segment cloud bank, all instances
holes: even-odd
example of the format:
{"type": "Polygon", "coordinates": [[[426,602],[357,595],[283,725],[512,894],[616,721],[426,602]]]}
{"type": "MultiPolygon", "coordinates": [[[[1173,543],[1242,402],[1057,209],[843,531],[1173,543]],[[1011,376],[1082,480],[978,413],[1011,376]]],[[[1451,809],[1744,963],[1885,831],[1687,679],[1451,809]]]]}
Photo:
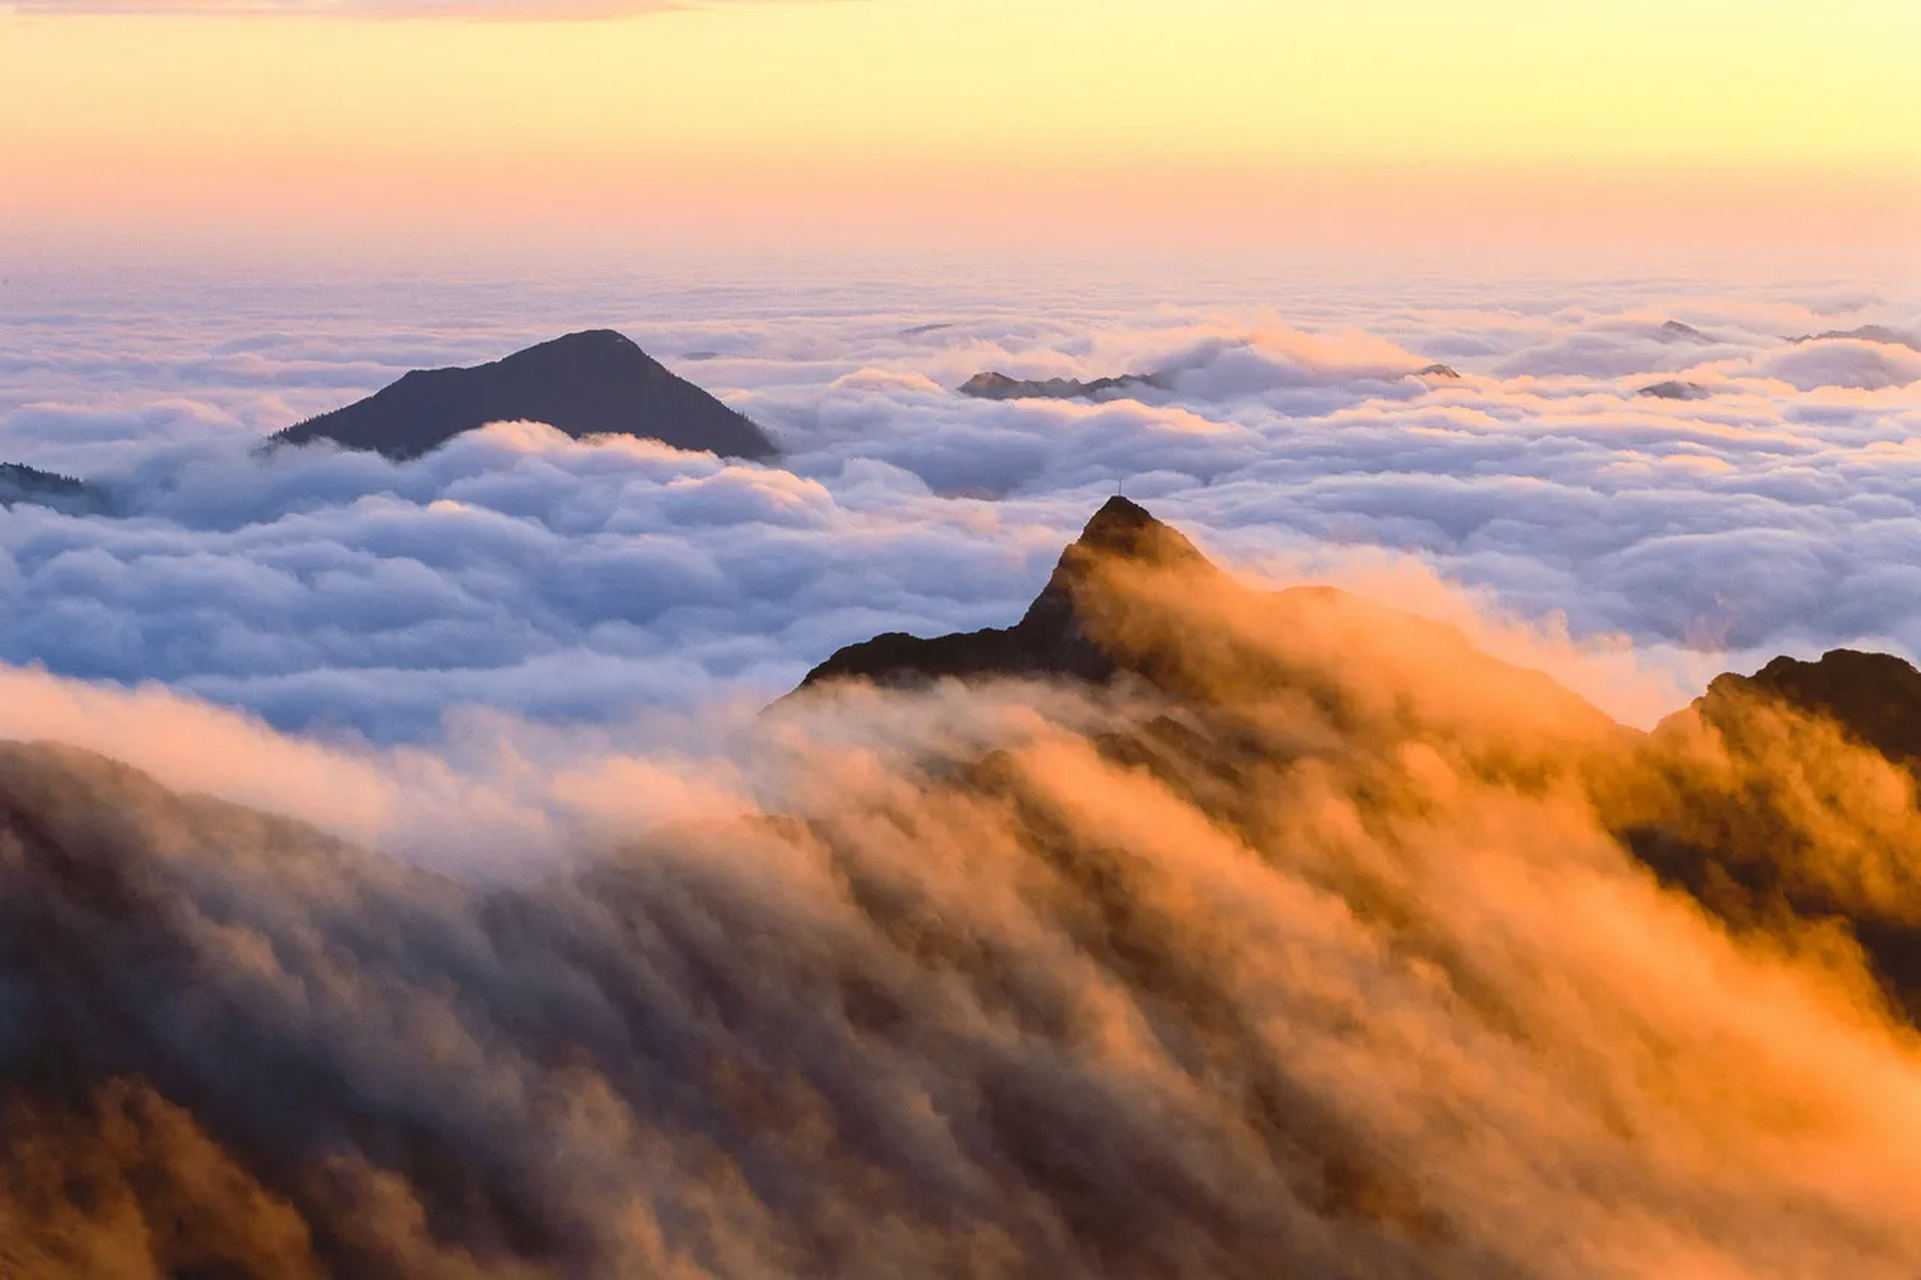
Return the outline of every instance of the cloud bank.
{"type": "Polygon", "coordinates": [[[1648,724],[1720,668],[1843,644],[1921,652],[1921,524],[1910,483],[1921,419],[1921,364],[1907,346],[1844,337],[1796,343],[1789,335],[1915,324],[1915,304],[1844,286],[1429,284],[1389,293],[1342,285],[1277,306],[1250,286],[1196,307],[1135,306],[1146,288],[1068,310],[1051,284],[1009,284],[1003,297],[914,284],[732,288],[640,279],[517,291],[454,282],[370,285],[354,297],[267,284],[25,304],[9,316],[0,376],[0,457],[98,480],[120,498],[121,519],[77,518],[22,504],[0,514],[0,660],[128,686],[151,680],[249,710],[277,725],[393,742],[433,740],[454,708],[478,705],[551,722],[615,724],[640,710],[772,698],[838,646],[890,629],[935,633],[1011,622],[1039,588],[1060,548],[1116,484],[1195,535],[1211,553],[1279,582],[1325,579],[1423,593],[1440,577],[1532,627],[1669,673],[1664,706],[1635,691],[1609,709],[1648,724]],[[614,326],[776,432],[782,467],[737,466],[631,443],[574,444],[535,424],[503,424],[412,464],[309,451],[256,460],[248,451],[267,432],[380,387],[410,367],[478,362],[586,322],[614,326]],[[968,400],[951,389],[987,367],[1025,378],[1171,370],[1170,387],[1104,403],[968,400]],[[1706,398],[1675,402],[1637,394],[1665,377],[1700,384],[1706,398]],[[1408,376],[1436,361],[1461,378],[1408,376]]]}
{"type": "MultiPolygon", "coordinates": [[[[1661,804],[1605,722],[1493,666],[1443,667],[1376,611],[1278,629],[1257,597],[1144,579],[1111,624],[1154,639],[1186,682],[1223,695],[1193,706],[1025,689],[1003,698],[853,696],[794,707],[697,771],[756,783],[664,825],[610,825],[585,860],[530,856],[507,885],[430,875],[298,825],[165,790],[135,772],[65,748],[0,747],[0,974],[11,1010],[0,1050],[8,1091],[0,1185],[0,1258],[35,1273],[160,1275],[195,1266],[271,1276],[923,1275],[1544,1277],[1700,1274],[1752,1280],[1832,1273],[1905,1280],[1921,1262],[1921,1059],[1846,947],[1770,930],[1734,936],[1630,861],[1603,821],[1622,793],[1661,804]],[[1306,684],[1237,683],[1245,664],[1279,664],[1306,684]],[[971,704],[978,732],[955,736],[956,709],[971,704]]],[[[1867,835],[1914,839],[1913,783],[1828,739],[1826,761],[1802,749],[1746,761],[1785,789],[1836,772],[1876,784],[1805,815],[1811,857],[1867,835]]],[[[671,756],[607,752],[588,771],[532,773],[581,807],[649,790],[636,771],[683,769],[671,756]]],[[[302,779],[309,744],[212,768],[302,779]]],[[[1682,741],[1666,764],[1725,770],[1730,742],[1682,741]]],[[[205,739],[210,712],[156,710],[180,744],[205,739]]]]}

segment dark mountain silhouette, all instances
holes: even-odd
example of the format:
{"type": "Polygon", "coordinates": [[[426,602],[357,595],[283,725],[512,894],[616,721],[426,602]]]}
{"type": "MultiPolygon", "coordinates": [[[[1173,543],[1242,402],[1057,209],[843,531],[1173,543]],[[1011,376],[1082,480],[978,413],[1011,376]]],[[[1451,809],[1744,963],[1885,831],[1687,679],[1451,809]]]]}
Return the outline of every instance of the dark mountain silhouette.
{"type": "Polygon", "coordinates": [[[1664,341],[1687,341],[1702,344],[1710,344],[1715,340],[1684,322],[1670,319],[1664,322],[1657,331],[1657,335],[1664,341]]]}
{"type": "Polygon", "coordinates": [[[1667,881],[1688,891],[1738,929],[1836,929],[1859,942],[1892,1004],[1921,1025],[1921,921],[1912,904],[1921,898],[1921,857],[1905,836],[1917,819],[1911,785],[1905,800],[1861,787],[1859,756],[1848,756],[1845,742],[1921,778],[1921,671],[1894,655],[1837,649],[1813,663],[1779,656],[1751,676],[1724,673],[1689,707],[1662,722],[1646,742],[1647,774],[1662,780],[1651,792],[1655,813],[1619,814],[1618,825],[1629,848],[1667,881]],[[1859,883],[1849,863],[1833,864],[1809,826],[1850,820],[1865,833],[1848,855],[1853,866],[1884,867],[1859,883]],[[1723,746],[1729,766],[1702,769],[1688,748],[1705,731],[1723,746]],[[1907,888],[1864,890],[1879,875],[1907,888]],[[1880,821],[1861,823],[1856,816],[1864,805],[1881,813],[1880,821]]]}
{"type": "Polygon", "coordinates": [[[77,478],[47,471],[16,463],[0,463],[0,507],[19,503],[46,506],[72,514],[103,514],[109,507],[106,495],[97,488],[77,478]]]}
{"type": "Polygon", "coordinates": [[[280,431],[273,442],[298,445],[322,439],[398,459],[420,456],[463,432],[497,421],[526,420],[545,422],[576,438],[600,434],[622,434],[660,441],[677,448],[759,460],[775,456],[775,445],[754,423],[698,387],[674,375],[623,335],[607,329],[573,333],[478,367],[414,371],[369,398],[280,431]]]}
{"type": "MultiPolygon", "coordinates": [[[[987,400],[1037,399],[1084,399],[1097,401],[1127,396],[1143,390],[1173,391],[1179,371],[1170,369],[1144,374],[1130,374],[1086,380],[1056,377],[1042,380],[1017,379],[996,371],[986,371],[973,376],[956,389],[960,394],[987,400]]],[[[1443,363],[1433,363],[1412,371],[1408,376],[1459,379],[1459,371],[1443,363]]]]}
{"type": "Polygon", "coordinates": [[[1812,663],[1781,655],[1750,677],[1730,673],[1717,676],[1698,705],[1709,718],[1725,717],[1727,706],[1745,699],[1772,700],[1805,713],[1831,719],[1846,735],[1895,762],[1921,769],[1921,671],[1895,655],[1834,648],[1812,663]]]}
{"type": "Polygon", "coordinates": [[[1657,398],[1685,401],[1710,398],[1713,394],[1711,389],[1701,384],[1689,381],[1677,380],[1667,380],[1640,388],[1636,394],[1657,398]]]}
{"type": "Polygon", "coordinates": [[[1142,389],[1166,389],[1171,383],[1165,375],[1124,375],[1084,381],[1057,377],[1043,380],[1019,380],[992,370],[974,375],[957,389],[961,394],[980,399],[1001,400],[1030,398],[1049,399],[1098,399],[1118,396],[1142,389]]]}
{"type": "Polygon", "coordinates": [[[1182,534],[1152,517],[1145,509],[1119,495],[1108,500],[1090,521],[1079,539],[1065,549],[1048,583],[1016,625],[926,639],[890,632],[840,650],[805,676],[802,687],[851,677],[899,687],[942,677],[1067,676],[1098,682],[1112,679],[1117,669],[1113,654],[1089,636],[1083,622],[1079,596],[1094,587],[1094,573],[1103,562],[1116,560],[1211,575],[1219,573],[1182,534]]]}
{"type": "Polygon", "coordinates": [[[1184,535],[1123,496],[1109,498],[1060,557],[1047,583],[1016,625],[929,638],[894,632],[845,647],[809,672],[795,692],[855,679],[887,687],[913,687],[941,679],[1055,678],[1106,685],[1122,678],[1141,681],[1189,702],[1227,703],[1242,694],[1265,696],[1278,687],[1296,684],[1330,708],[1338,699],[1328,680],[1303,667],[1281,669],[1268,657],[1231,644],[1214,646],[1201,670],[1177,653],[1189,639],[1161,609],[1137,607],[1120,579],[1143,572],[1178,578],[1184,591],[1220,593],[1265,611],[1273,625],[1326,632],[1344,630],[1390,631],[1466,675],[1488,677],[1524,690],[1542,706],[1561,709],[1567,719],[1597,729],[1607,717],[1539,672],[1513,667],[1479,651],[1455,628],[1372,604],[1335,588],[1306,585],[1268,594],[1244,587],[1206,558],[1184,535]]]}
{"type": "Polygon", "coordinates": [[[1799,335],[1788,340],[1797,344],[1812,341],[1847,339],[1903,346],[1921,352],[1921,337],[1876,324],[1870,324],[1847,330],[1832,330],[1814,334],[1799,335]]]}

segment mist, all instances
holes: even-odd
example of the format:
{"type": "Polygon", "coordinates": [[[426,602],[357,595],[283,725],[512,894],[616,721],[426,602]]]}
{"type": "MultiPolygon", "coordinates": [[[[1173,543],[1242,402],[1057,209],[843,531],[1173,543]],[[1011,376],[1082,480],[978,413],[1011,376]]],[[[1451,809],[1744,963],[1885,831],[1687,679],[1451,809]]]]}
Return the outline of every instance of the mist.
{"type": "MultiPolygon", "coordinates": [[[[754,718],[717,754],[611,752],[522,779],[597,820],[528,835],[516,875],[424,870],[304,825],[185,793],[73,747],[14,745],[0,751],[9,1142],[0,1211],[17,1266],[139,1276],[213,1265],[259,1275],[1493,1275],[1910,1276],[1921,1259],[1921,1046],[1857,948],[1790,919],[1734,927],[1661,881],[1623,847],[1621,828],[1676,818],[1674,778],[1734,795],[1742,771],[1815,802],[1787,813],[1806,859],[1913,919],[1912,879],[1875,879],[1858,850],[1913,837],[1913,780],[1819,726],[1776,717],[1772,739],[1699,725],[1644,737],[1545,680],[1354,596],[1249,591],[1230,579],[1115,569],[1091,615],[1101,638],[1157,674],[1098,692],[1029,684],[903,693],[828,687],[754,718]],[[667,778],[709,780],[697,803],[676,812],[667,778]]],[[[312,749],[254,724],[255,746],[206,769],[196,790],[251,772],[256,793],[312,791],[312,749]]],[[[148,709],[180,745],[235,719],[172,698],[148,709]]]]}

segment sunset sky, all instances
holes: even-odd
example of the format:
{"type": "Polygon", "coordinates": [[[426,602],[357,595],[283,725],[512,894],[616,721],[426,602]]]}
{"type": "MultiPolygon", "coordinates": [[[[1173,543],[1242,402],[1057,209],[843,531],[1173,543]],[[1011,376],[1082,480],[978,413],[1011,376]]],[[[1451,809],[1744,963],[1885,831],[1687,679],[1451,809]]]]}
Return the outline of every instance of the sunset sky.
{"type": "Polygon", "coordinates": [[[1717,238],[1890,240],[1912,219],[1921,152],[1921,8],[1905,0],[1845,0],[1823,5],[1757,0],[1621,0],[1572,6],[1520,0],[1191,0],[1176,7],[1144,0],[745,0],[647,12],[633,4],[65,3],[0,6],[0,215],[27,234],[311,227],[375,241],[437,225],[479,230],[748,235],[764,241],[837,235],[1236,237],[1365,226],[1428,234],[1678,231],[1717,238]]]}

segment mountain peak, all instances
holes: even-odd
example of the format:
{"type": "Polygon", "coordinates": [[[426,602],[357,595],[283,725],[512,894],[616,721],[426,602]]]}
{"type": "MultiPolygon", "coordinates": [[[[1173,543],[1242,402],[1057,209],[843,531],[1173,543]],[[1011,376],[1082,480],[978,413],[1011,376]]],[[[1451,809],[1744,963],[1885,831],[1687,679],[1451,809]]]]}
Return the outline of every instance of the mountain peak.
{"type": "Polygon", "coordinates": [[[1143,507],[1118,493],[1104,502],[1084,528],[1081,541],[1108,536],[1110,530],[1135,529],[1162,524],[1143,507]]]}
{"type": "Polygon", "coordinates": [[[778,450],[753,422],[700,388],[674,375],[626,336],[607,328],[572,332],[480,366],[412,371],[369,398],[279,432],[275,442],[299,444],[325,438],[347,448],[373,450],[396,460],[420,456],[461,433],[493,422],[523,420],[544,422],[577,439],[595,435],[628,435],[691,450],[706,450],[725,456],[766,459],[778,450]]]}
{"type": "Polygon", "coordinates": [[[1064,551],[1055,577],[1065,572],[1084,571],[1097,561],[1122,560],[1156,568],[1213,567],[1184,534],[1153,516],[1147,509],[1117,493],[1103,504],[1085,526],[1079,538],[1064,551]]]}
{"type": "Polygon", "coordinates": [[[1716,678],[1699,704],[1713,717],[1731,699],[1746,694],[1782,702],[1801,711],[1830,718],[1848,734],[1895,761],[1921,763],[1921,671],[1896,655],[1836,648],[1811,663],[1786,656],[1776,657],[1752,676],[1725,674],[1716,678]]]}
{"type": "Polygon", "coordinates": [[[912,684],[942,677],[1052,676],[1104,682],[1112,679],[1125,663],[1089,632],[1088,608],[1097,608],[1106,588],[1097,575],[1102,567],[1120,563],[1209,577],[1220,572],[1185,536],[1127,498],[1115,494],[1096,511],[1077,540],[1065,547],[1047,583],[1016,625],[925,639],[894,631],[842,648],[804,677],[802,688],[835,679],[867,679],[883,684],[912,684]]]}

